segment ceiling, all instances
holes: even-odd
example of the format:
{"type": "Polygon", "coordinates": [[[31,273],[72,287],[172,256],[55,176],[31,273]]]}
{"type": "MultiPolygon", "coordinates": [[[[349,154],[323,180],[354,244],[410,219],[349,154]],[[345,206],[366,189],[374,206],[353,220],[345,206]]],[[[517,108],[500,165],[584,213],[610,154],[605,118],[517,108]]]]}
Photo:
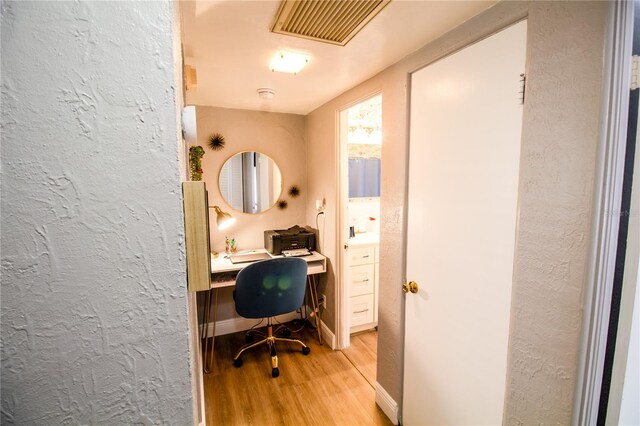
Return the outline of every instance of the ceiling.
{"type": "Polygon", "coordinates": [[[308,113],[347,90],[375,75],[389,66],[494,4],[496,1],[457,1],[393,0],[344,47],[270,32],[280,1],[266,0],[249,1],[237,0],[201,1],[181,1],[184,60],[197,71],[197,88],[187,91],[187,104],[302,114],[308,113]],[[269,69],[270,60],[277,51],[284,49],[311,54],[310,62],[296,75],[274,72],[269,69]],[[257,88],[269,88],[275,90],[275,97],[270,100],[261,99],[257,92],[257,88]]]}

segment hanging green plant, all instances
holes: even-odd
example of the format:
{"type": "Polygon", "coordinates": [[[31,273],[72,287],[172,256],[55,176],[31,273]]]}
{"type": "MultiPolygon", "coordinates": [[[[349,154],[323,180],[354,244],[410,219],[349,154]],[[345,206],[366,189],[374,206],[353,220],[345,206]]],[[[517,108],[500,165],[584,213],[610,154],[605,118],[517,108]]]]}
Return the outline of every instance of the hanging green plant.
{"type": "Polygon", "coordinates": [[[201,157],[205,154],[204,149],[200,146],[191,146],[189,149],[189,162],[191,178],[192,181],[201,181],[203,172],[201,164],[201,157]]]}
{"type": "Polygon", "coordinates": [[[286,209],[288,206],[288,202],[285,200],[279,200],[277,203],[278,208],[282,210],[286,209]]]}
{"type": "Polygon", "coordinates": [[[295,198],[299,196],[300,194],[300,188],[296,185],[292,185],[289,189],[288,194],[293,198],[295,198]]]}
{"type": "Polygon", "coordinates": [[[209,146],[212,150],[217,151],[222,150],[225,146],[225,140],[224,136],[218,133],[215,133],[208,137],[208,144],[209,146]]]}

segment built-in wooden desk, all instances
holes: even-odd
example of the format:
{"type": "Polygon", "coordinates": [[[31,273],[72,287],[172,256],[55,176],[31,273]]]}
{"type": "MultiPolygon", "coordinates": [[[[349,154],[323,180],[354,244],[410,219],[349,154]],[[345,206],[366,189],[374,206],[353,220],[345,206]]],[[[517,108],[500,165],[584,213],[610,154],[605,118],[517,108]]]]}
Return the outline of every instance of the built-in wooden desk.
{"type": "MultiPolygon", "coordinates": [[[[222,253],[211,259],[211,286],[205,297],[205,307],[202,337],[205,359],[203,365],[205,373],[210,373],[214,355],[214,345],[216,329],[218,292],[220,288],[235,286],[235,282],[238,272],[247,266],[255,262],[232,263],[230,259],[222,253]],[[210,321],[212,296],[214,298],[211,342],[209,342],[208,325],[210,321]]],[[[321,322],[317,289],[317,275],[326,272],[326,257],[313,250],[310,255],[300,257],[308,263],[307,280],[308,289],[311,305],[310,317],[314,318],[320,344],[322,344],[321,327],[321,322]]],[[[283,256],[273,256],[264,249],[245,250],[243,253],[265,253],[271,258],[278,258],[283,256]]]]}
{"type": "MultiPolygon", "coordinates": [[[[211,260],[211,289],[233,286],[235,285],[235,278],[238,272],[245,267],[255,262],[234,263],[227,257],[221,254],[211,260]]],[[[308,275],[320,274],[326,272],[326,257],[316,251],[312,251],[310,255],[299,257],[308,263],[308,275]]],[[[278,258],[284,256],[273,256],[264,249],[257,249],[244,252],[247,253],[265,253],[271,258],[278,258]]]]}

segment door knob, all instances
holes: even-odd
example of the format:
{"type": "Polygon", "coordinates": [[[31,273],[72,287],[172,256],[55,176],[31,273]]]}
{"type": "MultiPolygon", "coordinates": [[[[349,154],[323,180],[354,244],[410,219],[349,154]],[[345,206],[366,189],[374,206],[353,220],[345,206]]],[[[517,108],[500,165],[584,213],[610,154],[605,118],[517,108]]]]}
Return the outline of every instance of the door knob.
{"type": "Polygon", "coordinates": [[[402,289],[404,293],[408,293],[409,292],[414,293],[414,294],[418,292],[418,285],[415,281],[411,281],[407,284],[408,283],[403,284],[402,289]]]}

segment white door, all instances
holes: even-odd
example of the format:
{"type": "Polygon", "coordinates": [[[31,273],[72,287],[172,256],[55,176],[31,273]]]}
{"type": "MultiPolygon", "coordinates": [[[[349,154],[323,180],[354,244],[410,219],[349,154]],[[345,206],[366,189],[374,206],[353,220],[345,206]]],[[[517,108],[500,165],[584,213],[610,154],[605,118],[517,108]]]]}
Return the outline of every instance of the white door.
{"type": "Polygon", "coordinates": [[[404,379],[402,419],[404,425],[457,425],[502,424],[515,238],[522,110],[519,100],[520,76],[525,69],[526,25],[523,21],[412,74],[407,249],[407,279],[419,283],[417,294],[407,293],[406,300],[404,379]]]}

